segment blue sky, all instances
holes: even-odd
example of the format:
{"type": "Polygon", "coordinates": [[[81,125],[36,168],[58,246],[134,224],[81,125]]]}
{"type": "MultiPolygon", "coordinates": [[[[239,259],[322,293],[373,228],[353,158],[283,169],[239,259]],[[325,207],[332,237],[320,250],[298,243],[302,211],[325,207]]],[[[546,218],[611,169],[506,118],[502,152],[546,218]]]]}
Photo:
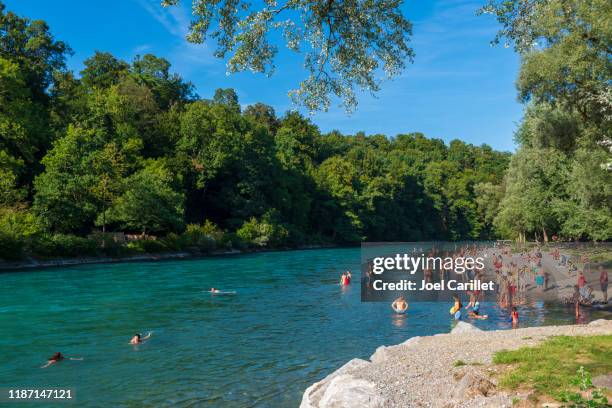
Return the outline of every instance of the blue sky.
{"type": "MultiPolygon", "coordinates": [[[[361,95],[357,111],[349,116],[336,104],[327,113],[318,113],[310,117],[325,132],[335,129],[348,134],[364,130],[367,134],[382,133],[390,136],[416,131],[448,141],[457,138],[477,145],[485,143],[502,150],[515,150],[513,134],[522,114],[522,106],[517,102],[514,84],[520,60],[511,49],[489,46],[498,26],[491,16],[476,16],[475,11],[485,0],[407,0],[404,6],[405,15],[414,23],[413,47],[416,55],[414,64],[409,65],[401,76],[385,83],[375,99],[368,94],[361,95]]],[[[301,66],[302,58],[282,50],[276,63],[276,72],[271,78],[258,74],[244,73],[226,76],[225,62],[212,57],[213,44],[195,45],[184,40],[190,18],[190,0],[182,0],[182,6],[164,10],[157,0],[90,0],[86,1],[64,0],[4,0],[9,10],[34,19],[43,19],[48,22],[56,38],[67,42],[76,53],[69,60],[69,68],[77,72],[83,68],[82,61],[96,50],[109,52],[130,62],[136,54],[152,53],[164,57],[172,63],[174,71],[195,84],[200,97],[211,97],[217,87],[231,87],[237,90],[242,105],[260,102],[273,106],[279,115],[293,107],[287,95],[306,75],[301,66]]]]}

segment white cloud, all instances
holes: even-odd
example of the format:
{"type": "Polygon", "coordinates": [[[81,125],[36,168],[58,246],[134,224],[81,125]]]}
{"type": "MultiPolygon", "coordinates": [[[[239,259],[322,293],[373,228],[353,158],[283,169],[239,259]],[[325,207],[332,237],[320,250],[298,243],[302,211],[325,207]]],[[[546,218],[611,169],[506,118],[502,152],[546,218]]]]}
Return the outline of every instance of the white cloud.
{"type": "Polygon", "coordinates": [[[132,50],[132,54],[139,55],[148,51],[152,49],[152,46],[149,44],[142,44],[136,47],[132,50]]]}
{"type": "Polygon", "coordinates": [[[176,45],[167,53],[167,57],[173,65],[174,70],[186,76],[191,76],[198,68],[215,66],[221,63],[213,54],[207,44],[196,44],[188,42],[185,37],[189,34],[190,20],[189,9],[185,4],[180,3],[176,6],[165,8],[161,6],[159,0],[134,0],[139,5],[170,34],[175,37],[176,45]]]}
{"type": "Polygon", "coordinates": [[[135,0],[144,10],[167,30],[171,34],[184,40],[189,31],[190,22],[190,18],[185,9],[180,5],[167,8],[162,7],[159,1],[153,0],[135,0]]]}

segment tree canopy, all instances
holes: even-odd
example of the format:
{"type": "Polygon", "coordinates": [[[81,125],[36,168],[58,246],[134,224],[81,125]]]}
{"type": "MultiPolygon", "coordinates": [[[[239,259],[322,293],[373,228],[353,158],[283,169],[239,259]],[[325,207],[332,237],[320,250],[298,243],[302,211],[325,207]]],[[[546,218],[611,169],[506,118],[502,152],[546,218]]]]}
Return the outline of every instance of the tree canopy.
{"type": "MultiPolygon", "coordinates": [[[[356,90],[375,92],[380,89],[379,70],[388,78],[398,75],[408,62],[412,61],[415,52],[408,46],[412,31],[412,25],[404,16],[401,9],[403,2],[399,0],[345,1],[300,1],[288,0],[283,2],[269,1],[254,3],[242,0],[230,1],[192,0],[193,19],[187,39],[198,44],[210,39],[217,43],[216,56],[220,58],[228,57],[227,66],[230,73],[249,71],[270,74],[275,70],[274,59],[279,51],[272,38],[282,37],[287,48],[295,53],[304,53],[304,66],[309,74],[290,95],[295,102],[303,105],[312,111],[322,109],[327,110],[331,102],[331,96],[339,97],[347,110],[353,110],[357,106],[356,90]]],[[[162,0],[164,6],[176,6],[180,0],[162,0]]]]}

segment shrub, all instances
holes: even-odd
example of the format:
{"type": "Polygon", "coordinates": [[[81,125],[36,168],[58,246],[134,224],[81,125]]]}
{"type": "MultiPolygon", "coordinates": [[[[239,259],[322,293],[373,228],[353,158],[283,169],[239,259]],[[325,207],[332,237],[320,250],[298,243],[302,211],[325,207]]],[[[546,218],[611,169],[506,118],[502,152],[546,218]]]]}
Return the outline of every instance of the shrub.
{"type": "Polygon", "coordinates": [[[213,224],[206,220],[205,225],[189,224],[186,230],[183,234],[186,239],[187,246],[206,252],[216,249],[216,240],[213,234],[216,230],[213,224]]]}
{"type": "Polygon", "coordinates": [[[0,230],[0,258],[7,260],[17,260],[22,259],[25,255],[25,251],[27,244],[25,239],[21,236],[15,236],[7,234],[0,230]]]}
{"type": "Polygon", "coordinates": [[[41,232],[40,224],[33,213],[25,209],[17,208],[2,208],[0,211],[0,258],[8,260],[16,260],[24,258],[27,252],[31,239],[41,232]]]}
{"type": "Polygon", "coordinates": [[[189,249],[189,243],[187,237],[183,234],[170,233],[162,240],[165,246],[169,250],[179,251],[182,250],[189,249]]]}
{"type": "Polygon", "coordinates": [[[104,234],[98,231],[91,234],[87,237],[95,242],[99,252],[104,255],[114,257],[123,256],[129,254],[129,250],[122,240],[123,239],[116,241],[113,233],[108,233],[104,234]]]}
{"type": "Polygon", "coordinates": [[[236,249],[239,250],[247,249],[248,245],[244,240],[237,235],[237,233],[224,233],[222,240],[218,245],[219,247],[228,250],[236,249]]]}
{"type": "Polygon", "coordinates": [[[128,255],[130,251],[128,247],[123,243],[117,242],[112,239],[105,239],[104,244],[98,243],[98,247],[99,251],[105,255],[113,257],[128,255]]]}
{"type": "Polygon", "coordinates": [[[237,236],[246,242],[249,246],[260,247],[278,247],[286,244],[289,233],[286,227],[278,221],[278,216],[273,212],[267,212],[260,221],[253,217],[244,223],[237,232],[237,236]]]}
{"type": "Polygon", "coordinates": [[[67,257],[90,256],[94,256],[98,255],[98,246],[95,240],[72,235],[58,234],[53,235],[47,234],[40,234],[32,240],[32,254],[44,257],[67,257]]]}
{"type": "Polygon", "coordinates": [[[128,242],[127,247],[131,250],[141,253],[157,253],[167,251],[168,249],[163,241],[157,240],[144,239],[128,242]]]}

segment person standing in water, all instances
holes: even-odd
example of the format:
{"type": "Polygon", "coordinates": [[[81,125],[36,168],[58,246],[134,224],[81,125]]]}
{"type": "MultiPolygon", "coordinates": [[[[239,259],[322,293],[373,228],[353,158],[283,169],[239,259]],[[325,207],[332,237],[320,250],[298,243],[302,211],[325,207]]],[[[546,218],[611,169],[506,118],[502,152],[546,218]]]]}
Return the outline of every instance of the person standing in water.
{"type": "Polygon", "coordinates": [[[580,309],[581,299],[582,297],[580,292],[580,288],[577,284],[574,287],[574,292],[570,299],[570,302],[574,304],[575,315],[576,319],[579,319],[580,315],[580,309]]]}
{"type": "Polygon", "coordinates": [[[80,361],[84,359],[82,358],[76,358],[64,356],[61,352],[56,352],[48,359],[46,364],[42,366],[41,367],[41,368],[45,368],[57,363],[65,359],[73,360],[77,360],[80,361]]]}
{"type": "Polygon", "coordinates": [[[586,278],[583,272],[584,271],[579,271],[578,277],[577,280],[577,285],[582,289],[587,283],[586,278]]]}
{"type": "Polygon", "coordinates": [[[152,334],[152,332],[150,332],[145,336],[144,337],[139,333],[135,334],[132,338],[131,337],[130,344],[135,345],[140,344],[144,342],[150,338],[152,334]]]}
{"type": "Polygon", "coordinates": [[[402,313],[406,312],[408,308],[408,304],[403,296],[401,296],[395,300],[394,301],[391,306],[393,310],[397,313],[402,313]]]}
{"type": "Polygon", "coordinates": [[[513,328],[517,327],[519,322],[519,314],[517,309],[514,305],[511,310],[512,310],[511,315],[511,320],[513,328]]]}
{"type": "Polygon", "coordinates": [[[343,272],[343,273],[340,279],[340,285],[344,286],[349,284],[349,279],[346,273],[347,272],[343,272]]]}
{"type": "Polygon", "coordinates": [[[602,293],[603,297],[603,302],[606,303],[608,302],[608,296],[607,292],[608,286],[608,274],[606,270],[604,269],[602,265],[601,264],[598,268],[600,272],[600,275],[599,280],[602,293]]]}
{"type": "Polygon", "coordinates": [[[460,320],[461,318],[461,309],[463,306],[461,302],[460,297],[457,295],[453,295],[454,301],[454,305],[450,310],[450,314],[453,315],[454,319],[456,320],[460,320]]]}

